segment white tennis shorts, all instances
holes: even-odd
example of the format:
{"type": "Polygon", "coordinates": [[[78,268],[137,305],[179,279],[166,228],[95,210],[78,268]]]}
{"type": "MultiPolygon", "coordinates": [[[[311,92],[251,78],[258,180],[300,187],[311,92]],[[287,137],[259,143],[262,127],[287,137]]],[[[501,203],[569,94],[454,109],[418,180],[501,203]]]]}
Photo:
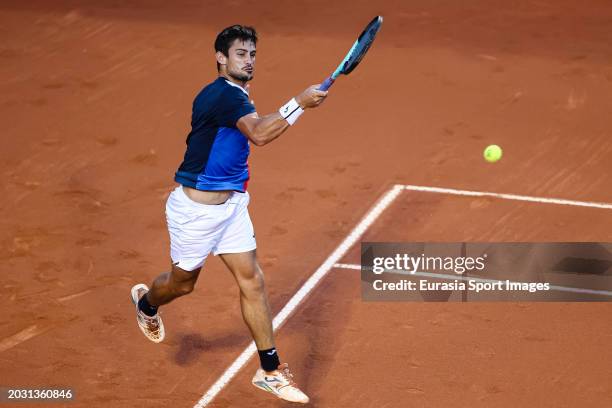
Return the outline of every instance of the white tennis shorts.
{"type": "Polygon", "coordinates": [[[248,193],[233,192],[225,203],[218,205],[209,205],[197,203],[189,198],[183,190],[182,186],[178,186],[169,196],[166,205],[166,215],[171,247],[171,258],[173,263],[182,269],[188,271],[194,270],[202,266],[209,253],[213,252],[215,256],[219,254],[247,252],[256,249],[254,230],[247,208],[250,200],[248,193]]]}

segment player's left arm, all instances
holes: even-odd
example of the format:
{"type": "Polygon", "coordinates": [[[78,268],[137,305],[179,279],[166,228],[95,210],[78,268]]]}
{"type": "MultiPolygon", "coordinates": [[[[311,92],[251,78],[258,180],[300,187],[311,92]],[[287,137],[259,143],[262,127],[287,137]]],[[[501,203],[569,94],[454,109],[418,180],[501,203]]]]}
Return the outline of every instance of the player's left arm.
{"type": "Polygon", "coordinates": [[[262,146],[272,141],[278,137],[290,127],[289,123],[277,112],[261,117],[256,112],[240,117],[236,125],[243,135],[244,134],[251,142],[257,146],[262,146]]]}
{"type": "Polygon", "coordinates": [[[293,109],[302,109],[313,108],[321,104],[327,95],[327,92],[318,90],[318,85],[313,85],[307,89],[278,111],[261,117],[255,112],[242,116],[236,123],[237,128],[257,146],[262,146],[274,140],[287,130],[292,123],[290,114],[293,109]],[[286,106],[288,109],[286,116],[280,114],[286,106]]]}

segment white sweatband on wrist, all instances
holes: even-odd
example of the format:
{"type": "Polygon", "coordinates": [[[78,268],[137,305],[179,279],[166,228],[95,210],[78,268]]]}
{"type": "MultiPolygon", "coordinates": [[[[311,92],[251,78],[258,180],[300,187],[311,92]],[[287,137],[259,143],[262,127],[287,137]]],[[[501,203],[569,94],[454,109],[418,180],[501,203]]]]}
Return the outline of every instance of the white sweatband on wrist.
{"type": "Polygon", "coordinates": [[[297,102],[295,98],[293,98],[278,110],[280,114],[289,124],[289,125],[293,125],[302,114],[304,111],[297,102]]]}

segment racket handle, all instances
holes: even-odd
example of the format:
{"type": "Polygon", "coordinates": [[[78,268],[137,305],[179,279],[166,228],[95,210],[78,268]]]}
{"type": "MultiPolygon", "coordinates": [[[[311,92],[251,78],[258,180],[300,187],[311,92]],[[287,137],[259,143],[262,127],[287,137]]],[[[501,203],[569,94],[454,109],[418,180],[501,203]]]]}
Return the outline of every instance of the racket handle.
{"type": "Polygon", "coordinates": [[[325,80],[321,85],[319,88],[319,90],[326,91],[330,88],[335,81],[333,78],[329,77],[325,79],[325,80]]]}

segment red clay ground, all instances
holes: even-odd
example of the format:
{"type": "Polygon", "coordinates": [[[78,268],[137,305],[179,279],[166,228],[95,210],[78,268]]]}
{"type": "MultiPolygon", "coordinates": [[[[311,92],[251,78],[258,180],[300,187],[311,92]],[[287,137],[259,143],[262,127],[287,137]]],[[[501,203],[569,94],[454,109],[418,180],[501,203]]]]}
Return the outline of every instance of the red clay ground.
{"type": "MultiPolygon", "coordinates": [[[[77,392],[71,407],[192,406],[249,341],[241,319],[233,280],[216,259],[210,261],[195,293],[164,309],[169,339],[162,346],[147,342],[137,330],[128,293],[133,282],[149,281],[168,266],[168,245],[162,205],[173,184],[172,175],[182,156],[192,97],[215,76],[211,50],[216,31],[233,22],[253,23],[262,34],[252,95],[260,112],[270,112],[304,87],[323,79],[363,25],[375,14],[385,15],[385,25],[370,54],[355,73],[337,83],[324,107],[304,115],[299,124],[275,143],[252,152],[251,209],[273,308],[277,312],[335,247],[383,190],[396,182],[607,202],[612,202],[610,115],[612,88],[612,5],[606,1],[452,1],[310,2],[287,8],[285,3],[234,1],[221,5],[196,2],[100,2],[94,7],[75,1],[6,1],[0,7],[0,117],[4,125],[0,158],[0,256],[4,281],[0,286],[0,369],[4,386],[71,385],[77,392]],[[484,163],[480,152],[490,142],[504,146],[505,158],[495,166],[484,163]]],[[[358,272],[339,270],[332,273],[278,335],[281,356],[292,364],[303,386],[319,407],[480,406],[611,406],[609,304],[361,304],[358,272]]],[[[612,240],[610,212],[420,195],[400,202],[375,225],[367,236],[381,240],[612,240]]],[[[212,404],[219,407],[284,405],[253,389],[247,382],[256,365],[253,360],[212,404]]]]}

